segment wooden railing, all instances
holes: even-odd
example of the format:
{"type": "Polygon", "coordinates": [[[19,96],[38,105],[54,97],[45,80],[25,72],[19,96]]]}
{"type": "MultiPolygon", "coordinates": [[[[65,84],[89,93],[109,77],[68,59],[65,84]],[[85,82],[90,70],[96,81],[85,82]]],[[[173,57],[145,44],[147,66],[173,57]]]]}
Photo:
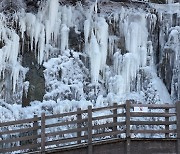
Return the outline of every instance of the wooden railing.
{"type": "Polygon", "coordinates": [[[126,140],[126,152],[130,154],[131,140],[134,138],[173,138],[177,139],[178,149],[180,153],[180,102],[177,102],[176,105],[165,104],[161,105],[155,104],[136,104],[126,101],[126,103],[119,105],[115,103],[111,106],[98,108],[92,108],[90,105],[87,110],[82,110],[78,107],[77,111],[73,112],[51,115],[45,115],[45,113],[42,113],[41,117],[34,116],[34,118],[0,123],[0,152],[3,153],[15,151],[28,152],[38,151],[42,153],[50,149],[55,148],[62,148],[67,146],[78,145],[86,145],[88,148],[88,154],[92,154],[92,145],[93,143],[111,139],[120,139],[126,140]]]}

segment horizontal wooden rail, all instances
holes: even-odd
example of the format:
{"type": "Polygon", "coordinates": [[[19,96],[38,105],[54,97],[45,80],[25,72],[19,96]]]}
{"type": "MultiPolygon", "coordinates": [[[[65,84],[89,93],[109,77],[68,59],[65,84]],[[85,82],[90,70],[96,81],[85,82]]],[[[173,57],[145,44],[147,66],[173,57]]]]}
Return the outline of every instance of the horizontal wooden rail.
{"type": "Polygon", "coordinates": [[[171,125],[176,124],[176,121],[131,121],[131,125],[171,125]]]}
{"type": "Polygon", "coordinates": [[[148,107],[150,109],[173,109],[174,108],[175,110],[175,105],[171,104],[131,104],[131,107],[148,107]]]}
{"type": "Polygon", "coordinates": [[[153,112],[149,113],[143,112],[131,112],[131,117],[172,117],[177,115],[174,113],[163,113],[153,112]]]}
{"type": "MultiPolygon", "coordinates": [[[[60,118],[68,116],[78,115],[76,114],[79,112],[75,111],[74,112],[64,113],[52,115],[48,115],[44,118],[48,119],[59,118],[60,118]]],[[[87,110],[82,110],[80,111],[82,115],[82,113],[87,113],[87,110]]]]}
{"type": "Polygon", "coordinates": [[[8,130],[0,132],[0,135],[9,134],[21,133],[30,132],[34,130],[40,129],[42,127],[40,126],[36,126],[36,127],[22,128],[20,129],[8,130]]]}
{"type": "Polygon", "coordinates": [[[29,149],[29,150],[33,149],[37,147],[40,147],[40,143],[36,144],[30,144],[26,145],[16,146],[14,147],[1,149],[1,153],[10,152],[14,151],[23,150],[29,149]]]}
{"type": "Polygon", "coordinates": [[[176,133],[176,130],[131,130],[131,133],[134,133],[138,134],[136,133],[145,134],[159,134],[172,133],[176,133]]]}
{"type": "Polygon", "coordinates": [[[108,127],[112,129],[114,125],[115,126],[121,126],[125,125],[125,122],[118,122],[116,123],[109,123],[98,125],[91,126],[93,127],[91,128],[96,130],[97,129],[102,129],[108,127]]]}
{"type": "Polygon", "coordinates": [[[78,128],[80,129],[74,128],[76,129],[71,129],[60,131],[50,133],[46,133],[46,135],[44,136],[48,137],[52,136],[61,135],[73,133],[76,133],[82,131],[87,131],[88,128],[86,127],[82,128],[78,128]]]}
{"type": "Polygon", "coordinates": [[[13,143],[11,142],[25,141],[30,140],[37,139],[41,137],[41,135],[28,135],[30,136],[26,136],[20,137],[12,138],[4,140],[2,140],[1,139],[0,144],[5,143],[3,144],[7,143],[11,143],[9,142],[13,143]]]}
{"type": "Polygon", "coordinates": [[[92,109],[92,112],[95,112],[104,110],[108,110],[119,109],[123,109],[125,106],[125,104],[119,104],[121,105],[117,105],[116,109],[114,106],[109,106],[105,107],[97,108],[92,109]]]}
{"type": "Polygon", "coordinates": [[[105,115],[101,116],[93,117],[92,120],[99,120],[111,118],[116,117],[125,117],[125,113],[119,113],[121,114],[117,114],[113,115],[115,114],[105,115]]]}
{"type": "Polygon", "coordinates": [[[87,117],[86,119],[76,120],[70,121],[60,122],[52,124],[49,124],[44,127],[46,128],[55,127],[67,125],[71,124],[75,124],[80,123],[87,122],[87,117]]]}
{"type": "MultiPolygon", "coordinates": [[[[46,146],[52,145],[63,144],[67,143],[72,142],[76,142],[80,140],[87,140],[87,136],[82,136],[80,137],[66,138],[58,140],[51,141],[47,141],[46,144],[46,146]]],[[[75,144],[77,143],[73,143],[75,144]]]]}
{"type": "Polygon", "coordinates": [[[37,118],[24,119],[22,120],[12,121],[0,123],[0,127],[8,126],[21,124],[32,123],[35,121],[38,121],[42,118],[38,117],[35,117],[37,118]]]}
{"type": "Polygon", "coordinates": [[[97,133],[92,135],[94,137],[92,138],[96,138],[103,137],[112,136],[125,133],[127,131],[123,130],[119,130],[117,131],[113,131],[101,133],[97,133]]]}

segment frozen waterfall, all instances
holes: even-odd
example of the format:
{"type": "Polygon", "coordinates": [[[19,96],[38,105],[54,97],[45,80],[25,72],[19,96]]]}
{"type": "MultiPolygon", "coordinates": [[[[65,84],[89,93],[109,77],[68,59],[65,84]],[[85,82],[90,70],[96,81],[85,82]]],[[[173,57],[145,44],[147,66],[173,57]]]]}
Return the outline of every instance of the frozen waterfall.
{"type": "MultiPolygon", "coordinates": [[[[121,102],[127,99],[132,99],[146,103],[170,103],[180,99],[180,65],[179,61],[180,55],[180,4],[167,1],[174,4],[135,3],[134,5],[127,3],[105,2],[87,2],[86,6],[79,3],[73,6],[62,3],[57,0],[49,0],[40,2],[37,13],[28,12],[24,9],[19,10],[8,19],[8,14],[0,13],[0,74],[0,98],[9,103],[22,103],[23,92],[28,98],[28,91],[38,89],[41,91],[42,87],[37,87],[38,80],[32,82],[29,80],[36,80],[33,75],[34,71],[40,78],[44,78],[45,93],[42,97],[43,101],[49,101],[62,102],[66,100],[85,101],[89,101],[96,105],[96,102],[101,104],[110,104],[114,102],[121,102]],[[27,80],[27,73],[32,70],[27,80]],[[25,60],[27,55],[28,62],[25,60]],[[41,71],[41,75],[37,73],[41,71]]],[[[36,100],[35,98],[27,100],[30,102],[36,100]]]]}

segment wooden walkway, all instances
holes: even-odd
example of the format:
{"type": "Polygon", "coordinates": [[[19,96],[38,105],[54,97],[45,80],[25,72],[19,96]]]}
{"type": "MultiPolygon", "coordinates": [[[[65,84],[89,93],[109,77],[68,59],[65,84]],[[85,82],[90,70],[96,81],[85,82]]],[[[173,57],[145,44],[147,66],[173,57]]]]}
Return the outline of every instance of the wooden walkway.
{"type": "Polygon", "coordinates": [[[79,108],[74,112],[51,115],[46,115],[42,113],[41,117],[34,115],[32,119],[27,119],[0,123],[0,153],[6,153],[15,151],[22,153],[37,153],[35,152],[43,153],[47,153],[53,149],[59,149],[70,148],[74,146],[87,146],[87,154],[93,154],[93,144],[107,141],[117,140],[125,141],[125,150],[127,154],[130,154],[132,146],[131,142],[136,139],[152,139],[157,138],[162,139],[169,139],[176,140],[177,144],[177,153],[180,153],[180,102],[177,102],[176,105],[165,104],[161,105],[156,104],[135,104],[127,100],[126,103],[119,105],[115,103],[111,106],[99,108],[92,108],[90,105],[87,110],[82,110],[79,108]]]}

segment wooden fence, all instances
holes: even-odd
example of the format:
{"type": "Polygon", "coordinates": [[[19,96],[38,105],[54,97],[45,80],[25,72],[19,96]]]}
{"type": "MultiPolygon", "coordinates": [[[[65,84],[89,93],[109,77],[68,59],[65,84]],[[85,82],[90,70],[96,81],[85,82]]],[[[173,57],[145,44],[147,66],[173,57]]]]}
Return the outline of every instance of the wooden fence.
{"type": "Polygon", "coordinates": [[[129,101],[125,101],[127,103],[119,105],[115,103],[111,106],[98,108],[93,108],[89,105],[87,110],[82,110],[79,108],[74,112],[65,113],[53,115],[45,115],[45,113],[42,113],[41,117],[34,116],[34,118],[0,123],[0,153],[13,152],[11,151],[27,152],[39,152],[44,153],[49,150],[55,148],[62,148],[70,146],[87,145],[88,149],[88,154],[92,154],[93,148],[92,144],[96,142],[100,142],[115,139],[120,139],[126,140],[126,153],[130,154],[131,142],[131,138],[173,138],[177,139],[178,154],[180,151],[180,102],[177,102],[176,105],[171,104],[165,104],[161,105],[155,104],[136,104],[129,101]]]}

